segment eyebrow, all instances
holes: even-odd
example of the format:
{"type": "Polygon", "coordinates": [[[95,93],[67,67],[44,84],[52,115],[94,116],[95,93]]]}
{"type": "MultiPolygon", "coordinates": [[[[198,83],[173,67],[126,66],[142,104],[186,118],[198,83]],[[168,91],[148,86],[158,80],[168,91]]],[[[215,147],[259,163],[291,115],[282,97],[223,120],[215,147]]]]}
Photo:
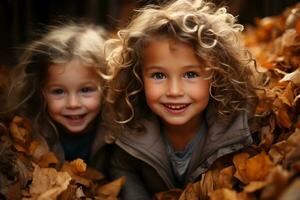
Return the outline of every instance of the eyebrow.
{"type": "MultiPolygon", "coordinates": [[[[198,68],[202,69],[205,68],[201,65],[197,64],[192,64],[190,65],[186,65],[182,66],[184,70],[185,69],[198,69],[198,68]]],[[[163,66],[157,65],[146,65],[148,66],[144,66],[143,69],[148,71],[149,70],[153,70],[157,69],[159,70],[164,68],[163,66]]]]}

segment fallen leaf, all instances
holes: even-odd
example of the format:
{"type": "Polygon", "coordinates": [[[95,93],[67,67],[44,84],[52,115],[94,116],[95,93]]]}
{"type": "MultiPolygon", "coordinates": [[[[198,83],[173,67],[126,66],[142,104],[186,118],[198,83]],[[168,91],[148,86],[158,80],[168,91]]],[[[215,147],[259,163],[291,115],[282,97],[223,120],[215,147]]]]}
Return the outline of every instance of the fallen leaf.
{"type": "Polygon", "coordinates": [[[178,200],[183,191],[184,190],[180,189],[174,188],[175,189],[171,189],[168,191],[160,192],[155,194],[154,199],[155,200],[178,200]]]}
{"type": "Polygon", "coordinates": [[[276,116],[277,124],[278,124],[283,127],[288,128],[288,129],[291,128],[292,124],[292,121],[287,111],[282,109],[279,109],[279,110],[275,112],[276,116]]]}
{"type": "Polygon", "coordinates": [[[58,166],[59,164],[59,162],[56,156],[53,152],[49,152],[47,153],[42,155],[41,157],[37,162],[38,165],[43,168],[58,166]]]}
{"type": "Polygon", "coordinates": [[[230,167],[227,167],[221,170],[219,176],[218,175],[219,180],[218,178],[219,187],[221,188],[225,187],[224,188],[232,189],[233,185],[233,177],[235,170],[233,166],[228,166],[230,167]]]}
{"type": "Polygon", "coordinates": [[[300,192],[299,194],[300,188],[300,180],[299,178],[295,180],[294,180],[292,184],[289,187],[278,199],[279,200],[299,200],[300,198],[300,192]]]}
{"type": "Polygon", "coordinates": [[[288,81],[290,81],[294,83],[295,85],[300,86],[300,69],[298,69],[294,71],[285,75],[279,82],[288,81]]]}
{"type": "Polygon", "coordinates": [[[261,189],[267,185],[267,182],[265,181],[253,181],[251,182],[247,185],[245,186],[243,191],[247,193],[251,193],[261,189]]]}
{"type": "Polygon", "coordinates": [[[34,166],[34,170],[33,175],[32,182],[30,186],[30,194],[38,199],[56,199],[56,198],[62,191],[66,190],[71,180],[71,176],[68,173],[64,172],[58,172],[53,168],[40,168],[39,166],[35,165],[34,166]]]}
{"type": "Polygon", "coordinates": [[[70,164],[72,168],[73,173],[78,174],[76,173],[81,173],[86,171],[86,167],[87,167],[86,163],[81,159],[76,159],[72,161],[71,160],[70,164]]]}
{"type": "Polygon", "coordinates": [[[125,177],[121,177],[113,181],[101,186],[98,188],[96,193],[100,195],[105,195],[115,197],[117,197],[120,192],[120,191],[122,187],[125,182],[125,177]]]}
{"type": "Polygon", "coordinates": [[[209,194],[210,200],[242,200],[240,199],[239,199],[236,191],[225,188],[221,188],[223,189],[219,189],[214,191],[209,194]]]}
{"type": "MultiPolygon", "coordinates": [[[[32,140],[29,146],[28,152],[32,157],[35,162],[39,161],[42,157],[50,152],[48,145],[45,141],[39,139],[36,139],[32,140]]],[[[45,164],[44,166],[46,166],[45,164]]]]}
{"type": "Polygon", "coordinates": [[[11,134],[14,140],[22,145],[27,145],[30,139],[31,135],[30,136],[31,130],[30,123],[28,119],[20,117],[21,116],[15,116],[12,121],[9,125],[11,134]]]}
{"type": "Polygon", "coordinates": [[[286,170],[283,169],[282,166],[278,165],[272,169],[266,179],[266,184],[263,189],[260,196],[261,199],[276,199],[278,196],[285,188],[288,184],[289,178],[291,177],[291,173],[290,173],[286,170]]]}
{"type": "Polygon", "coordinates": [[[236,169],[234,176],[235,177],[244,183],[248,183],[249,182],[245,176],[246,166],[246,162],[250,155],[247,153],[242,153],[235,155],[233,158],[233,162],[236,169]]]}

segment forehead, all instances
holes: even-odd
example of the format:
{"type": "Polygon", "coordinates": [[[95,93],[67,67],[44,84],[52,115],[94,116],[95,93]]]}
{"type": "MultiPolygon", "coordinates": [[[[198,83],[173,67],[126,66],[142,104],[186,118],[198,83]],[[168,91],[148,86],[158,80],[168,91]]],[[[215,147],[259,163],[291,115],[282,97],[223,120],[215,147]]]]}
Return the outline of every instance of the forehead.
{"type": "Polygon", "coordinates": [[[149,41],[147,45],[144,47],[143,52],[143,63],[146,67],[150,64],[154,64],[156,63],[165,65],[170,64],[178,64],[180,63],[186,65],[198,65],[201,63],[192,46],[186,43],[182,42],[178,40],[167,38],[160,38],[158,39],[149,41]]]}
{"type": "Polygon", "coordinates": [[[98,76],[94,67],[90,67],[82,65],[81,61],[74,59],[76,60],[71,60],[70,62],[64,63],[59,63],[53,64],[49,66],[47,80],[50,81],[61,81],[68,80],[76,82],[83,80],[89,80],[99,79],[99,76],[98,76]]]}

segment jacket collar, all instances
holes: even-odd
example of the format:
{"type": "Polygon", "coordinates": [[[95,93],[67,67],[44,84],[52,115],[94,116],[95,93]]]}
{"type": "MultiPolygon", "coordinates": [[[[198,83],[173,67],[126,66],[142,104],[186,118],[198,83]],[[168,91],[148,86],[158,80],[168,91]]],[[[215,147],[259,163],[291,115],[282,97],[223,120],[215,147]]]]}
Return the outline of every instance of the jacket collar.
{"type": "MultiPolygon", "coordinates": [[[[206,110],[205,118],[208,128],[208,132],[206,133],[204,138],[197,147],[192,155],[190,166],[189,165],[186,181],[191,181],[202,173],[219,157],[237,150],[245,145],[249,145],[252,141],[248,126],[246,113],[241,113],[233,120],[229,123],[226,123],[222,120],[217,118],[213,106],[210,104],[206,110]]],[[[145,127],[145,133],[138,133],[130,130],[126,130],[117,138],[116,143],[122,148],[133,156],[144,161],[156,169],[156,170],[171,188],[174,177],[171,169],[171,165],[166,153],[163,138],[161,135],[159,122],[157,118],[152,115],[148,120],[144,119],[142,123],[145,127]]]]}

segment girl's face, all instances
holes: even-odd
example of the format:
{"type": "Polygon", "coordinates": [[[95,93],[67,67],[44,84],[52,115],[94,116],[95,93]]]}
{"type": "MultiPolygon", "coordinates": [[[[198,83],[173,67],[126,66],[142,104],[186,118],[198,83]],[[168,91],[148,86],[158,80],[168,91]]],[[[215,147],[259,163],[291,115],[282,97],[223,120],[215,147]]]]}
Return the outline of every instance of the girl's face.
{"type": "Polygon", "coordinates": [[[100,111],[101,99],[100,83],[99,78],[95,72],[95,71],[90,68],[82,66],[78,60],[72,60],[71,62],[64,64],[52,64],[49,68],[47,79],[44,89],[44,94],[46,101],[49,115],[53,120],[61,125],[65,128],[72,134],[79,134],[85,131],[98,115],[100,111]]]}
{"type": "Polygon", "coordinates": [[[155,41],[151,41],[144,50],[143,54],[144,56],[142,70],[145,95],[147,103],[151,110],[161,118],[166,125],[177,126],[186,126],[199,124],[203,110],[207,107],[209,99],[209,93],[210,81],[203,79],[208,76],[202,72],[203,65],[195,54],[192,47],[182,42],[166,39],[160,39],[155,41]]]}

